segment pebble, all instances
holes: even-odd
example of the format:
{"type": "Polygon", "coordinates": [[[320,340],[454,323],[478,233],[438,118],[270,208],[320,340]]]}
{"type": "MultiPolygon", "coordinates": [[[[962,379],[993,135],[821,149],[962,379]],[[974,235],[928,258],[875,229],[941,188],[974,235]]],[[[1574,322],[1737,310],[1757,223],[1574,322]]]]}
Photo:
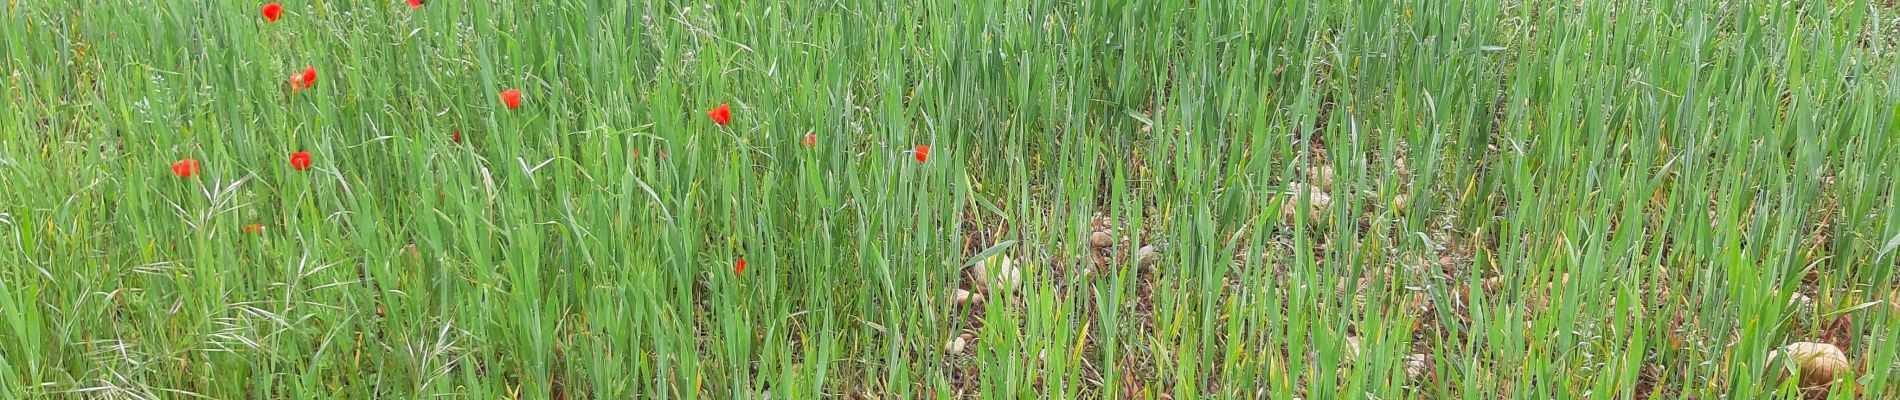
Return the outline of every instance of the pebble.
{"type": "Polygon", "coordinates": [[[962,354],[967,347],[969,341],[961,336],[959,336],[949,341],[945,346],[945,352],[948,354],[962,354]]]}
{"type": "Polygon", "coordinates": [[[1405,372],[1408,379],[1417,379],[1427,371],[1429,356],[1425,354],[1415,353],[1407,356],[1404,362],[1405,372]]]}
{"type": "Polygon", "coordinates": [[[1136,255],[1137,265],[1144,268],[1152,267],[1158,261],[1159,255],[1157,250],[1151,245],[1147,245],[1139,248],[1136,255]]]}
{"type": "Polygon", "coordinates": [[[1810,342],[1796,342],[1770,353],[1769,358],[1771,363],[1782,362],[1777,358],[1781,354],[1788,354],[1800,371],[1800,386],[1804,388],[1813,388],[1824,387],[1832,383],[1838,377],[1845,375],[1852,367],[1844,353],[1837,347],[1831,344],[1810,342]]]}

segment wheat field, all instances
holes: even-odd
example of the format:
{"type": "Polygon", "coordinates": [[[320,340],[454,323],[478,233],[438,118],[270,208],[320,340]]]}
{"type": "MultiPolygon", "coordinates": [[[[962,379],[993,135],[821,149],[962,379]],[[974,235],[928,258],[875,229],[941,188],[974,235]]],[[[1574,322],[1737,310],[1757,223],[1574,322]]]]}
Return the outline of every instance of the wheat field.
{"type": "Polygon", "coordinates": [[[1891,0],[1764,1],[1756,0],[756,0],[486,0],[72,1],[5,0],[0,17],[0,399],[1900,399],[1900,260],[1900,71],[1900,8],[1891,0]]]}

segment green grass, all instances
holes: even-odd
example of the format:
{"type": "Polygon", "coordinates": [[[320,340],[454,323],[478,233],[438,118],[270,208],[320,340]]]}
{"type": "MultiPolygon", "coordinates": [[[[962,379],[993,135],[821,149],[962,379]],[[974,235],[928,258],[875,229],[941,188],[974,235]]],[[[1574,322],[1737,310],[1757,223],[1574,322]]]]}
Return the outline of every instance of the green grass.
{"type": "Polygon", "coordinates": [[[1769,352],[1792,342],[1836,341],[1853,364],[1826,399],[1893,398],[1900,392],[1900,306],[1894,305],[1900,240],[1899,10],[1889,1],[1282,1],[1278,0],[512,1],[285,1],[283,19],[266,24],[253,1],[5,1],[0,26],[0,398],[755,398],[1524,399],[1754,399],[1804,396],[1769,352]],[[1024,282],[977,305],[951,301],[990,254],[1014,259],[1024,282]],[[320,73],[314,88],[290,91],[287,77],[309,65],[320,73]],[[964,353],[945,355],[944,344],[964,331],[976,338],[964,353]],[[1086,240],[1103,223],[1118,243],[1098,251],[1086,240]],[[525,94],[520,109],[504,109],[496,94],[513,87],[525,94]],[[705,111],[730,102],[732,124],[715,126],[705,111]],[[173,176],[172,162],[199,159],[197,176],[173,176]],[[310,151],[315,167],[294,171],[287,157],[310,151]],[[1151,267],[1130,255],[1147,245],[1157,254],[1151,267]],[[922,164],[909,152],[918,144],[932,147],[922,164]],[[1405,360],[1427,361],[1409,378],[1405,360]]]}

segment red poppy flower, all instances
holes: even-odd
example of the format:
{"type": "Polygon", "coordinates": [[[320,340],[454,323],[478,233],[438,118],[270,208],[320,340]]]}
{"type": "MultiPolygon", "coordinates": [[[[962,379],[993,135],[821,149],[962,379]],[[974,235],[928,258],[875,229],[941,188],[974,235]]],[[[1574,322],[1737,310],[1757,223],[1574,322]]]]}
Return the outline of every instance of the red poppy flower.
{"type": "Polygon", "coordinates": [[[721,104],[721,105],[708,112],[708,116],[717,124],[723,126],[728,124],[731,119],[731,114],[729,104],[721,104]]]}
{"type": "Polygon", "coordinates": [[[815,133],[808,133],[804,138],[802,142],[803,146],[810,147],[815,146],[817,138],[816,139],[815,133]]]}
{"type": "Polygon", "coordinates": [[[416,8],[420,8],[424,4],[424,0],[408,0],[407,3],[412,9],[416,8]]]}
{"type": "Polygon", "coordinates": [[[914,150],[915,158],[917,162],[921,163],[925,162],[927,158],[930,151],[929,146],[925,145],[917,145],[914,150]]]}
{"type": "Polygon", "coordinates": [[[260,234],[264,232],[264,226],[260,224],[250,224],[243,228],[245,232],[250,233],[256,234],[260,234]]]}
{"type": "Polygon", "coordinates": [[[291,75],[289,79],[293,92],[313,87],[317,79],[316,69],[307,66],[303,72],[291,75]]]}
{"type": "Polygon", "coordinates": [[[306,170],[311,166],[312,162],[311,154],[307,152],[297,152],[290,155],[289,161],[293,169],[300,171],[306,170]]]}
{"type": "Polygon", "coordinates": [[[516,109],[520,104],[522,100],[520,91],[517,89],[508,89],[499,94],[501,100],[508,109],[516,109]]]}
{"type": "Polygon", "coordinates": [[[735,275],[741,274],[745,271],[746,264],[745,258],[741,257],[736,260],[735,275]]]}
{"type": "Polygon", "coordinates": [[[199,164],[198,160],[186,158],[179,161],[172,165],[172,172],[179,177],[190,177],[196,174],[199,169],[199,164]]]}
{"type": "Polygon", "coordinates": [[[261,10],[263,17],[269,22],[274,22],[279,19],[282,13],[282,5],[273,1],[263,6],[261,10]]]}

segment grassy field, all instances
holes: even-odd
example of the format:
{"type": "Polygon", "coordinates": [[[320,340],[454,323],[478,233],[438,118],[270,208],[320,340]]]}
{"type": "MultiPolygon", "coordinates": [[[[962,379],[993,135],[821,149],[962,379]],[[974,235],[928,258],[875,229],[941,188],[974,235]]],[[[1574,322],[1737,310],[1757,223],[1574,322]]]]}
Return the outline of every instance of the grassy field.
{"type": "Polygon", "coordinates": [[[517,398],[538,399],[1246,399],[1900,399],[1900,281],[1900,199],[1900,11],[1891,0],[1759,1],[1156,0],[470,1],[284,1],[275,15],[253,1],[4,1],[0,34],[0,398],[223,399],[517,398]]]}

